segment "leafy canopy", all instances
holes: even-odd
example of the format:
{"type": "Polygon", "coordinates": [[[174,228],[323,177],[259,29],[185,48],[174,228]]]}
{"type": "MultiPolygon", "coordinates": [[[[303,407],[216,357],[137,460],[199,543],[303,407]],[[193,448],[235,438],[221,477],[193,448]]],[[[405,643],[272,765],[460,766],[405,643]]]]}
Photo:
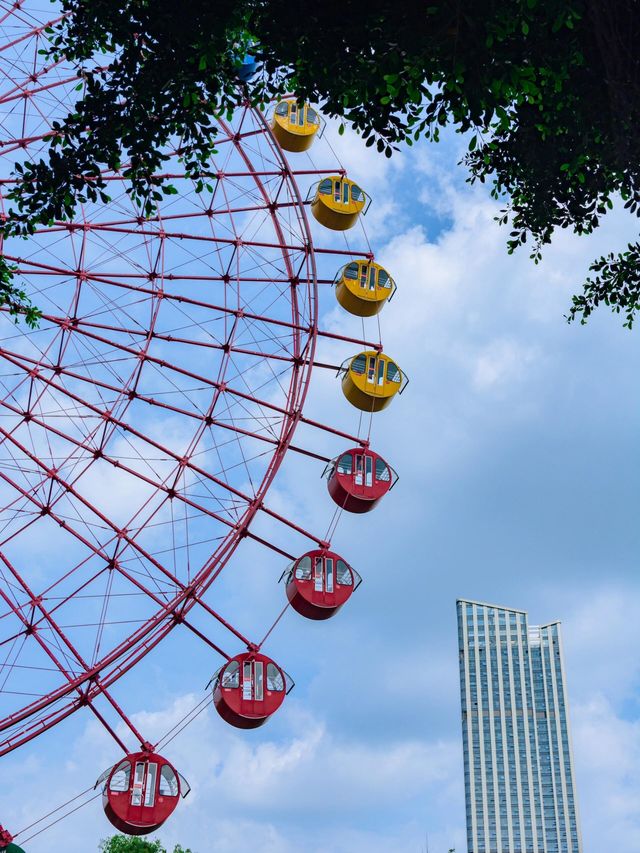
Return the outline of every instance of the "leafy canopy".
{"type": "MultiPolygon", "coordinates": [[[[640,0],[430,0],[408,3],[391,0],[346,0],[311,4],[304,0],[152,0],[61,0],[66,16],[50,33],[52,58],[66,57],[78,66],[82,94],[72,113],[54,129],[48,158],[25,164],[11,198],[15,206],[5,232],[28,234],[39,224],[71,217],[79,202],[109,198],[101,169],[120,169],[130,181],[130,193],[148,216],[164,193],[176,191],[160,177],[167,143],[178,138],[185,168],[205,191],[209,159],[215,145],[215,117],[231,111],[238,100],[238,68],[247,50],[262,62],[261,69],[244,94],[259,105],[288,91],[321,104],[324,113],[346,121],[388,157],[398,144],[437,139],[445,125],[471,135],[466,161],[470,182],[489,182],[492,195],[506,204],[499,221],[510,224],[509,253],[528,242],[535,263],[557,228],[569,228],[581,235],[594,231],[619,194],[632,214],[640,214],[639,152],[640,0]]],[[[640,305],[640,241],[595,261],[581,294],[575,296],[567,318],[585,320],[600,302],[623,314],[629,328],[640,305]]],[[[0,293],[19,311],[25,297],[7,267],[0,271],[0,293]]]]}
{"type": "MultiPolygon", "coordinates": [[[[137,837],[122,835],[114,835],[107,839],[101,840],[99,850],[103,853],[170,853],[158,839],[150,841],[137,837]]],[[[184,849],[180,845],[176,845],[173,849],[172,853],[191,853],[190,849],[184,849]]]]}

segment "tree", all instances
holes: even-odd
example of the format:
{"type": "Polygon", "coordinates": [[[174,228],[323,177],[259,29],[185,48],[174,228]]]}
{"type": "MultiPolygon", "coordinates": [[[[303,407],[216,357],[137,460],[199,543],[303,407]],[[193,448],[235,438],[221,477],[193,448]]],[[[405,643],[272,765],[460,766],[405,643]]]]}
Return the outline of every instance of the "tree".
{"type": "MultiPolygon", "coordinates": [[[[164,162],[163,146],[177,138],[187,172],[203,180],[215,142],[214,117],[232,109],[238,95],[237,67],[248,49],[262,62],[261,70],[245,94],[257,105],[288,91],[321,104],[325,114],[343,119],[388,157],[398,145],[425,138],[436,142],[445,125],[471,135],[466,162],[470,182],[489,182],[492,196],[505,202],[499,221],[510,224],[509,253],[528,242],[536,264],[557,228],[570,228],[579,235],[594,231],[619,194],[632,214],[640,215],[640,189],[638,123],[640,116],[640,53],[635,49],[640,35],[640,0],[431,0],[404,4],[393,0],[347,0],[310,4],[303,0],[182,0],[61,0],[67,16],[50,32],[52,59],[65,56],[77,65],[84,92],[72,113],[54,129],[48,160],[24,164],[11,197],[15,206],[5,232],[29,234],[38,224],[71,217],[78,203],[109,196],[100,168],[121,169],[130,181],[130,193],[147,215],[172,186],[155,177],[164,162]]],[[[585,320],[601,302],[622,313],[629,328],[640,305],[640,241],[595,260],[581,294],[575,296],[567,318],[585,320]]],[[[23,296],[7,266],[0,270],[0,285],[16,310],[22,310],[23,296]]]]}
{"type": "MultiPolygon", "coordinates": [[[[158,839],[150,841],[137,837],[122,835],[114,835],[107,839],[101,840],[99,850],[103,853],[170,853],[158,839]]],[[[177,844],[173,849],[173,853],[191,853],[191,851],[183,848],[177,844]]]]}

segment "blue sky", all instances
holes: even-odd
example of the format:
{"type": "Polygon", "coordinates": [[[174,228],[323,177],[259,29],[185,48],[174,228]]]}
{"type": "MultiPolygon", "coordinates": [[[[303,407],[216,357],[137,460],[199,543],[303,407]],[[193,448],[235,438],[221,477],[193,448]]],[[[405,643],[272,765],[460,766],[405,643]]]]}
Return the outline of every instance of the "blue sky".
{"type": "MultiPolygon", "coordinates": [[[[431,851],[466,850],[454,600],[459,596],[527,609],[532,623],[562,620],[585,853],[635,853],[640,847],[640,710],[638,699],[640,616],[638,516],[638,333],[623,330],[621,320],[601,309],[584,328],[562,319],[592,257],[606,249],[623,247],[638,224],[618,209],[589,240],[562,233],[536,268],[523,253],[508,258],[504,245],[508,233],[492,220],[498,210],[485,189],[465,185],[459,139],[447,137],[439,147],[419,145],[386,161],[348,134],[340,138],[329,128],[328,135],[349,172],[375,199],[365,225],[377,258],[396,278],[399,292],[380,318],[385,349],[411,377],[407,391],[373,421],[374,445],[400,473],[400,483],[373,514],[343,517],[332,543],[364,577],[364,583],[335,619],[315,625],[288,611],[265,648],[297,681],[280,712],[261,730],[237,733],[208,709],[165,752],[193,785],[193,791],[158,834],[169,846],[178,841],[198,853],[369,853],[423,850],[428,831],[431,851]]],[[[1,820],[14,830],[88,786],[119,755],[107,736],[86,716],[79,715],[2,761],[1,820]]],[[[204,696],[204,687],[220,661],[186,635],[173,635],[114,690],[150,738],[163,733],[204,696]]],[[[281,558],[249,546],[238,552],[218,594],[227,612],[243,624],[267,628],[281,601],[281,558]]],[[[316,530],[324,527],[333,511],[316,462],[292,457],[281,470],[269,503],[316,530]]],[[[110,830],[97,800],[26,845],[29,853],[45,853],[60,844],[70,853],[91,852],[110,830]]],[[[316,370],[306,414],[352,431],[358,423],[331,372],[316,370]]],[[[358,335],[360,322],[341,311],[328,287],[321,295],[322,325],[338,333],[358,335]]],[[[300,435],[328,456],[340,449],[328,435],[307,432],[300,435]]],[[[321,353],[337,364],[353,347],[323,343],[321,353]]],[[[327,246],[334,238],[313,225],[317,242],[327,246]]]]}

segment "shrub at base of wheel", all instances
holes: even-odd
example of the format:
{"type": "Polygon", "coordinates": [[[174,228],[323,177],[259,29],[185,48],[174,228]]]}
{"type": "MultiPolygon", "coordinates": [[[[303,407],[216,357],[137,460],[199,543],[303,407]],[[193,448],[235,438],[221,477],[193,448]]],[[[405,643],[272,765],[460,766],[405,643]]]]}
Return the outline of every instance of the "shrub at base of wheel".
{"type": "Polygon", "coordinates": [[[361,581],[360,576],[337,554],[328,550],[319,549],[308,552],[293,563],[285,573],[286,594],[291,605],[300,615],[313,620],[325,620],[337,613],[350,597],[361,581]]]}
{"type": "Polygon", "coordinates": [[[366,259],[360,259],[349,263],[340,270],[335,281],[335,292],[338,303],[347,311],[355,316],[366,317],[377,315],[396,290],[396,284],[389,274],[382,266],[366,259]]]}
{"type": "Polygon", "coordinates": [[[367,512],[374,508],[382,498],[395,484],[398,478],[397,474],[379,454],[365,448],[353,448],[343,453],[327,465],[323,475],[327,477],[327,485],[330,496],[338,506],[350,512],[357,513],[367,512]]]}
{"type": "Polygon", "coordinates": [[[340,231],[348,230],[355,225],[360,215],[364,211],[367,200],[367,195],[357,184],[345,177],[338,175],[332,175],[320,181],[316,189],[311,205],[311,211],[316,220],[329,229],[340,231]]]}
{"type": "Polygon", "coordinates": [[[158,838],[151,841],[137,837],[132,837],[121,835],[115,835],[100,842],[100,853],[193,853],[189,848],[184,848],[179,844],[175,845],[172,849],[167,848],[158,838]]]}
{"type": "Polygon", "coordinates": [[[0,853],[26,853],[23,849],[16,844],[11,842],[5,847],[0,846],[0,853]]]}
{"type": "Polygon", "coordinates": [[[363,352],[344,362],[339,371],[342,375],[342,390],[347,400],[359,410],[367,412],[378,412],[387,407],[395,395],[403,390],[407,383],[407,378],[394,362],[387,355],[372,350],[363,352]]]}
{"type": "Polygon", "coordinates": [[[286,695],[293,688],[293,683],[287,675],[273,660],[258,652],[251,651],[234,656],[213,677],[213,697],[215,708],[224,720],[235,727],[245,729],[256,728],[264,724],[269,717],[279,709],[286,695]]]}
{"type": "Polygon", "coordinates": [[[310,149],[320,125],[319,115],[308,103],[300,104],[294,99],[286,99],[279,102],[275,109],[271,124],[273,134],[283,149],[289,152],[297,153],[310,149]]]}
{"type": "Polygon", "coordinates": [[[129,835],[145,835],[157,830],[175,810],[181,796],[185,797],[189,791],[189,786],[168,761],[156,753],[144,751],[130,754],[104,773],[96,783],[96,787],[104,782],[102,793],[103,808],[108,819],[115,828],[129,835]]]}

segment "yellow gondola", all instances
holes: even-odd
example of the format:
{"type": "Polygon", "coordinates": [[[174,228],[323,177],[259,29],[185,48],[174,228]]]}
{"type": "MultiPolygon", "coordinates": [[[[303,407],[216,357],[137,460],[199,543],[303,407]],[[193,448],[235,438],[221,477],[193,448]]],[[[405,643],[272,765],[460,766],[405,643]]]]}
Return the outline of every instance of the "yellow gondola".
{"type": "Polygon", "coordinates": [[[332,230],[342,231],[351,228],[356,222],[361,213],[366,213],[370,203],[370,199],[364,191],[355,183],[347,178],[339,175],[333,175],[321,180],[316,186],[311,205],[311,210],[315,218],[323,225],[332,230]]]}
{"type": "Polygon", "coordinates": [[[365,259],[359,259],[348,264],[341,269],[335,279],[336,297],[340,305],[351,314],[362,317],[374,316],[380,312],[386,301],[392,297],[396,289],[395,282],[384,268],[375,262],[365,259]]]}
{"type": "Polygon", "coordinates": [[[271,126],[274,135],[283,149],[290,152],[301,152],[310,148],[317,132],[320,127],[320,118],[318,114],[308,103],[300,104],[294,99],[284,99],[278,103],[274,111],[271,126]]]}
{"type": "Polygon", "coordinates": [[[344,362],[339,371],[342,376],[342,389],[346,398],[354,407],[367,412],[377,412],[387,407],[395,395],[406,387],[408,378],[386,354],[373,351],[365,351],[344,362]]]}

